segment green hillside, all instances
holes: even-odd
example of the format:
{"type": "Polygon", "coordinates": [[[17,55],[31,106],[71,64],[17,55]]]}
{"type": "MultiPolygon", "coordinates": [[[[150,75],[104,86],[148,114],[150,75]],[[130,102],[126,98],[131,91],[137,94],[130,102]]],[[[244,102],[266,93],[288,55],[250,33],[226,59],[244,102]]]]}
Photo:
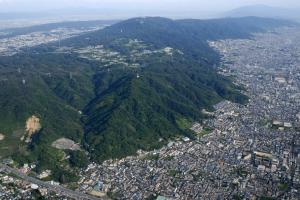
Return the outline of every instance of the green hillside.
{"type": "Polygon", "coordinates": [[[1,87],[0,94],[1,99],[0,104],[1,109],[0,116],[0,132],[5,135],[5,139],[0,142],[0,156],[5,157],[10,155],[21,164],[39,160],[38,170],[48,168],[50,164],[55,164],[51,168],[55,168],[59,165],[58,160],[61,160],[63,155],[60,150],[56,150],[51,147],[51,143],[58,138],[65,137],[80,143],[83,141],[84,131],[83,126],[80,120],[81,116],[78,111],[94,96],[93,91],[93,85],[90,79],[92,75],[91,65],[77,61],[77,57],[50,54],[36,55],[19,55],[0,59],[0,68],[1,72],[0,79],[0,83],[1,87]],[[41,121],[41,129],[32,138],[32,143],[28,144],[21,140],[22,136],[26,135],[25,128],[26,120],[33,115],[37,116],[41,121]],[[72,80],[69,78],[71,72],[73,74],[72,80]],[[46,156],[54,154],[52,158],[46,156]]]}
{"type": "MultiPolygon", "coordinates": [[[[70,51],[61,53],[54,44],[42,45],[31,49],[28,53],[15,55],[11,57],[1,57],[0,62],[0,133],[5,134],[5,139],[0,142],[1,151],[0,156],[11,156],[21,164],[38,160],[38,171],[49,168],[57,172],[68,169],[70,162],[64,158],[70,151],[57,150],[51,147],[52,142],[62,137],[69,138],[82,145],[83,149],[89,152],[92,160],[99,162],[111,158],[118,158],[133,154],[139,149],[149,150],[166,144],[170,138],[186,135],[192,138],[193,134],[188,129],[190,123],[203,119],[201,112],[203,108],[211,110],[213,105],[223,99],[231,100],[235,102],[243,103],[248,100],[230,80],[218,74],[215,67],[219,64],[219,55],[207,45],[207,40],[211,39],[251,37],[251,32],[264,31],[270,28],[293,24],[283,21],[254,18],[250,18],[201,21],[197,20],[184,20],[174,21],[162,18],[138,18],[121,22],[105,29],[65,40],[61,42],[62,46],[71,47],[70,51]],[[33,115],[37,116],[40,120],[42,128],[32,137],[32,142],[28,144],[21,140],[22,136],[26,134],[25,127],[26,120],[33,115]]],[[[54,173],[58,178],[60,173],[54,173]]]]}
{"type": "MultiPolygon", "coordinates": [[[[141,77],[137,78],[134,73],[127,73],[115,79],[108,88],[101,93],[86,108],[85,113],[87,117],[84,121],[86,129],[86,142],[91,145],[89,147],[94,153],[93,158],[100,161],[112,157],[120,157],[133,153],[138,149],[152,149],[166,143],[170,138],[181,135],[188,135],[192,137],[191,133],[184,127],[180,126],[180,121],[186,120],[191,122],[202,118],[201,109],[206,108],[211,109],[212,105],[225,98],[235,101],[243,102],[246,98],[236,92],[235,87],[227,80],[217,75],[212,71],[204,72],[201,67],[186,63],[180,63],[176,61],[168,63],[152,63],[140,72],[141,77]],[[159,139],[164,139],[159,143],[159,139]]],[[[122,73],[118,71],[114,73],[122,73]]]]}

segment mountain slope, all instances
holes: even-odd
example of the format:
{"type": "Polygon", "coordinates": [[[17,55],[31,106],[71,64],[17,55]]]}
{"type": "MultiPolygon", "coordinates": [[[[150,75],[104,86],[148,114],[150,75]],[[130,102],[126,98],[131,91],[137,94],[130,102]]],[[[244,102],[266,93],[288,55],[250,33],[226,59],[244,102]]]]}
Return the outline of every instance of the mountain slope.
{"type": "Polygon", "coordinates": [[[25,54],[20,54],[9,57],[1,57],[0,62],[1,79],[0,100],[0,132],[5,134],[6,140],[0,142],[0,146],[4,151],[5,143],[15,147],[12,151],[6,151],[6,155],[13,153],[15,159],[21,163],[39,160],[38,170],[49,168],[55,170],[67,167],[69,161],[64,159],[68,151],[58,150],[51,147],[52,142],[61,137],[66,137],[82,144],[85,149],[89,151],[92,160],[100,162],[106,159],[123,157],[134,153],[139,149],[147,150],[159,147],[167,143],[170,138],[186,135],[193,138],[193,134],[189,130],[190,122],[199,121],[204,117],[201,112],[202,108],[212,109],[212,105],[224,99],[242,103],[248,99],[240,93],[240,88],[231,83],[229,79],[218,74],[216,67],[219,63],[219,55],[208,46],[207,40],[231,38],[246,38],[251,37],[251,33],[264,31],[281,26],[290,26],[294,23],[276,20],[255,18],[225,19],[204,21],[200,20],[181,20],[175,21],[163,18],[137,18],[121,22],[99,31],[68,39],[60,43],[68,51],[64,52],[54,44],[41,45],[33,48],[25,54]],[[19,140],[25,133],[25,121],[33,115],[40,117],[42,129],[38,131],[29,145],[19,140]],[[50,155],[48,159],[43,158],[43,154],[50,155]]]}
{"type": "MultiPolygon", "coordinates": [[[[123,74],[110,79],[110,85],[93,100],[85,109],[86,117],[84,121],[88,148],[94,159],[100,161],[113,157],[121,157],[133,153],[138,149],[153,149],[165,144],[172,137],[186,135],[193,137],[187,128],[189,123],[202,119],[201,108],[211,109],[213,104],[225,98],[237,102],[245,102],[246,98],[238,92],[237,88],[225,78],[217,75],[216,70],[213,66],[218,63],[218,54],[208,46],[207,40],[231,38],[250,38],[252,32],[262,32],[272,28],[290,24],[289,22],[251,17],[240,19],[226,19],[202,21],[198,20],[184,20],[174,21],[163,18],[138,18],[125,21],[101,31],[84,36],[88,41],[81,37],[65,41],[64,44],[70,46],[84,46],[102,44],[111,49],[130,55],[130,51],[122,43],[116,42],[121,38],[127,40],[133,39],[141,40],[153,49],[168,47],[180,50],[183,54],[175,54],[171,59],[167,57],[161,58],[153,57],[147,58],[147,67],[129,71],[125,74],[118,70],[109,73],[123,74]],[[136,78],[136,72],[141,74],[141,78],[136,78]],[[189,122],[182,126],[182,122],[189,122]]],[[[102,73],[98,80],[106,79],[107,73],[102,73]]]]}
{"type": "MultiPolygon", "coordinates": [[[[149,63],[148,67],[140,71],[141,77],[137,78],[134,73],[123,74],[121,77],[116,78],[110,86],[96,97],[86,108],[84,113],[87,117],[84,121],[86,129],[86,140],[93,154],[94,159],[100,161],[112,157],[121,157],[129,154],[133,154],[137,149],[151,149],[156,148],[166,143],[170,138],[183,135],[193,136],[186,126],[182,126],[180,122],[184,121],[189,122],[199,120],[203,117],[201,111],[202,108],[212,109],[211,106],[224,98],[230,99],[234,101],[242,102],[246,99],[237,92],[236,87],[223,77],[215,74],[215,71],[211,70],[203,71],[206,69],[197,63],[179,63],[179,59],[171,62],[157,62],[149,63]]],[[[105,79],[105,74],[98,78],[105,79]]]]}
{"type": "Polygon", "coordinates": [[[90,65],[78,61],[77,57],[67,55],[45,54],[32,54],[30,55],[21,54],[11,57],[2,57],[0,60],[0,68],[1,72],[0,79],[0,95],[1,99],[0,104],[1,109],[0,116],[0,132],[5,135],[5,140],[0,141],[0,156],[13,156],[14,159],[21,164],[40,160],[37,170],[50,168],[53,170],[62,164],[57,162],[62,160],[63,153],[50,147],[52,142],[62,137],[66,137],[80,143],[83,141],[84,131],[82,124],[80,120],[81,116],[78,111],[93,97],[93,85],[90,79],[91,74],[90,65]],[[32,143],[27,143],[20,139],[28,134],[25,128],[27,119],[33,116],[40,118],[41,129],[34,133],[32,139],[32,143]],[[45,158],[47,153],[53,156],[42,160],[39,158],[45,158]],[[71,72],[73,78],[68,77],[71,72]],[[58,159],[55,155],[59,155],[58,159]]]}

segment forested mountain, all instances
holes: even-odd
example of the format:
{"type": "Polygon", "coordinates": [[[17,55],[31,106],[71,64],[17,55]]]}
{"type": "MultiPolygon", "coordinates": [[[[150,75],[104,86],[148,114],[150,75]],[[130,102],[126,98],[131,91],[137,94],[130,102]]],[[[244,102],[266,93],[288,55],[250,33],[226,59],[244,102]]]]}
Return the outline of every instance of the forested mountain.
{"type": "Polygon", "coordinates": [[[266,17],[272,18],[287,19],[300,21],[300,9],[296,7],[297,8],[287,8],[273,7],[261,4],[257,5],[253,5],[241,7],[235,9],[230,11],[223,14],[224,17],[243,17],[247,16],[266,17]]]}
{"type": "Polygon", "coordinates": [[[193,134],[189,129],[192,122],[199,121],[203,118],[202,109],[213,110],[212,105],[224,99],[242,103],[246,102],[248,98],[240,93],[240,88],[232,83],[231,80],[218,74],[216,67],[219,63],[219,55],[209,47],[207,41],[228,38],[242,38],[251,37],[251,33],[264,31],[281,26],[293,26],[291,22],[257,18],[225,19],[203,21],[199,20],[180,20],[176,21],[163,18],[137,18],[121,22],[101,30],[65,40],[61,42],[62,48],[58,48],[56,44],[47,44],[32,48],[30,52],[25,54],[21,53],[10,57],[1,57],[0,62],[0,132],[6,136],[5,140],[0,142],[1,147],[6,156],[10,154],[20,163],[38,160],[38,170],[49,168],[53,170],[65,169],[68,164],[63,158],[70,151],[57,150],[51,146],[52,142],[62,137],[71,139],[81,144],[83,148],[88,151],[92,160],[99,162],[111,158],[118,158],[133,154],[139,149],[147,150],[160,147],[171,139],[182,135],[186,135],[192,138],[193,134]],[[34,115],[40,119],[41,128],[33,135],[30,144],[19,139],[26,133],[25,126],[26,119],[34,115]]]}

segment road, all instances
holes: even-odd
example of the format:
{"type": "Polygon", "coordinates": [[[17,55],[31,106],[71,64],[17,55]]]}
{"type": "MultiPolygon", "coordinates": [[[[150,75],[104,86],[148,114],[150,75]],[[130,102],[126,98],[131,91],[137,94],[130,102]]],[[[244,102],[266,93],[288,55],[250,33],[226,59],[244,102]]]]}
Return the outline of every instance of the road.
{"type": "Polygon", "coordinates": [[[30,177],[26,175],[21,173],[16,169],[15,169],[3,164],[0,164],[0,168],[4,169],[7,173],[11,173],[20,178],[24,180],[37,185],[41,187],[47,188],[50,191],[52,191],[59,195],[60,195],[75,199],[76,200],[99,200],[101,199],[90,195],[89,195],[76,191],[71,190],[61,186],[51,185],[51,184],[32,177],[30,177]]]}

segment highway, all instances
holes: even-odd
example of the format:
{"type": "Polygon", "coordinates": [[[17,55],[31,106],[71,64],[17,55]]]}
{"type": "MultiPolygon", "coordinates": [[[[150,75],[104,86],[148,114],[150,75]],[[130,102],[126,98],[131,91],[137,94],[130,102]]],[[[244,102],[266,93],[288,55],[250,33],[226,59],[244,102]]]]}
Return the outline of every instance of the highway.
{"type": "Polygon", "coordinates": [[[51,184],[32,177],[30,177],[26,175],[21,173],[16,169],[15,169],[3,164],[0,164],[0,168],[1,168],[8,173],[14,174],[16,176],[24,180],[37,185],[40,187],[42,187],[46,188],[50,191],[52,191],[59,195],[60,195],[75,199],[76,200],[99,200],[101,199],[87,194],[86,194],[76,191],[71,190],[64,187],[55,185],[51,185],[51,184]]]}

